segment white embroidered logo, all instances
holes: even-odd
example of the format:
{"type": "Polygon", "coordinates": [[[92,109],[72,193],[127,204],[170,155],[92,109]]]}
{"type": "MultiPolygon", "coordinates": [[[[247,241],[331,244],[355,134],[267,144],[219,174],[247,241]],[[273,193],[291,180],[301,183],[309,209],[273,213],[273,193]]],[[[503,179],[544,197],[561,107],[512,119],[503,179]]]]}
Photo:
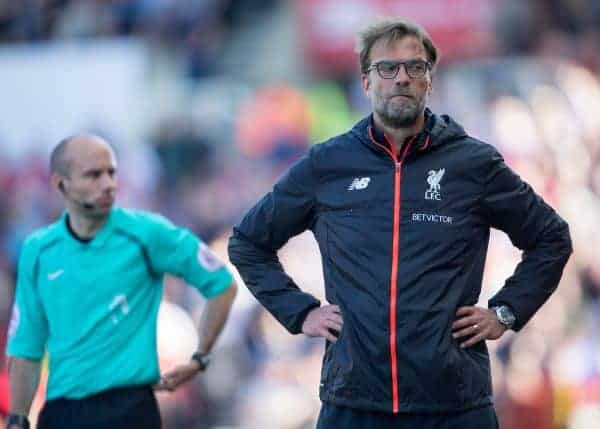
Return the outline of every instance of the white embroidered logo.
{"type": "Polygon", "coordinates": [[[368,187],[370,181],[370,177],[365,177],[361,178],[355,178],[349,186],[348,191],[356,190],[360,190],[364,189],[368,187]]]}
{"type": "Polygon", "coordinates": [[[117,294],[119,295],[115,295],[112,301],[109,305],[109,310],[112,314],[111,318],[114,325],[118,324],[123,318],[125,316],[130,312],[130,308],[126,296],[122,294],[117,294]]]}
{"type": "Polygon", "coordinates": [[[20,322],[20,311],[18,305],[15,303],[13,306],[11,318],[8,329],[8,336],[10,337],[14,336],[19,326],[20,322]]]}
{"type": "Polygon", "coordinates": [[[426,190],[425,195],[425,200],[437,200],[437,201],[441,200],[441,196],[440,189],[441,191],[440,182],[445,172],[443,168],[436,171],[431,169],[428,173],[427,182],[430,186],[428,190],[426,190]]]}
{"type": "Polygon", "coordinates": [[[52,281],[56,279],[61,276],[64,272],[64,269],[60,269],[58,270],[50,273],[49,272],[47,276],[48,280],[52,281]]]}

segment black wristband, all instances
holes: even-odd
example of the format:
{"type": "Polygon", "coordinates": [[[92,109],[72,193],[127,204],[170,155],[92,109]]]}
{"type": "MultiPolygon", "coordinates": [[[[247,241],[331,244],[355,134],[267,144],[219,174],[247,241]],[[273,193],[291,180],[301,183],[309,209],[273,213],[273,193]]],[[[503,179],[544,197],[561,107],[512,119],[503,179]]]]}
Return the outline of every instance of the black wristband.
{"type": "Polygon", "coordinates": [[[14,414],[9,414],[6,421],[6,427],[9,428],[13,425],[17,425],[20,429],[30,429],[30,424],[28,419],[27,416],[20,415],[14,414]]]}
{"type": "Polygon", "coordinates": [[[199,367],[200,371],[205,371],[210,363],[211,357],[209,353],[206,353],[196,352],[192,355],[191,359],[195,361],[199,364],[199,367]]]}

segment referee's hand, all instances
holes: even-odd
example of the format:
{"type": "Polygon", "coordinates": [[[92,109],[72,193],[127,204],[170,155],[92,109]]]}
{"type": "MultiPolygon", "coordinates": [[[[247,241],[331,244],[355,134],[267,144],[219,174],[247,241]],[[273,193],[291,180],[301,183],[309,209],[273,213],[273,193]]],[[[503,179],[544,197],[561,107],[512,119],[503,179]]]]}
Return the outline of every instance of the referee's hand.
{"type": "Polygon", "coordinates": [[[200,367],[198,362],[192,361],[193,362],[178,366],[172,370],[162,375],[159,381],[153,386],[155,391],[166,391],[173,392],[180,386],[191,380],[194,376],[200,372],[200,367]]]}

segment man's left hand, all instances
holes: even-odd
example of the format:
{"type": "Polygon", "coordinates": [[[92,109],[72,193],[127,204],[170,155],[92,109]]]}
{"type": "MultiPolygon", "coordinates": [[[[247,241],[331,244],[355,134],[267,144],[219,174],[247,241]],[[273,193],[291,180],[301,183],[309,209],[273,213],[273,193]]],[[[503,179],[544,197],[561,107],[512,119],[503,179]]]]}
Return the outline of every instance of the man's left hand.
{"type": "Polygon", "coordinates": [[[172,392],[178,388],[181,385],[191,380],[194,376],[200,372],[200,366],[197,362],[193,361],[187,364],[178,366],[172,370],[161,376],[160,380],[158,382],[154,387],[154,391],[168,391],[172,392]]]}
{"type": "Polygon", "coordinates": [[[473,306],[465,306],[459,308],[456,313],[456,318],[452,326],[453,334],[453,338],[458,339],[470,338],[460,344],[461,348],[471,347],[481,341],[486,340],[495,340],[501,337],[506,330],[506,327],[500,323],[495,312],[490,309],[473,306]]]}

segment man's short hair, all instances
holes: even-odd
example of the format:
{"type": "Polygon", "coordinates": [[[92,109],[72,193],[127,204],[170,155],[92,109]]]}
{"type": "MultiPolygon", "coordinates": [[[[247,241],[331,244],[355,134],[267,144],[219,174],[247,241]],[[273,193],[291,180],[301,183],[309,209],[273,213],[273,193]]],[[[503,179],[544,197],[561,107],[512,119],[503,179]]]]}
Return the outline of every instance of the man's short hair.
{"type": "Polygon", "coordinates": [[[74,136],[70,136],[60,141],[52,151],[50,158],[50,173],[56,174],[67,177],[70,172],[69,165],[69,161],[67,158],[67,148],[74,136]]]}
{"type": "Polygon", "coordinates": [[[420,40],[424,47],[429,61],[433,69],[439,61],[439,53],[430,37],[424,29],[418,25],[399,18],[385,18],[369,26],[364,30],[358,33],[356,51],[359,56],[360,68],[362,73],[367,73],[368,69],[371,64],[370,53],[373,46],[380,40],[392,41],[393,40],[399,40],[407,36],[413,36],[420,40]]]}

